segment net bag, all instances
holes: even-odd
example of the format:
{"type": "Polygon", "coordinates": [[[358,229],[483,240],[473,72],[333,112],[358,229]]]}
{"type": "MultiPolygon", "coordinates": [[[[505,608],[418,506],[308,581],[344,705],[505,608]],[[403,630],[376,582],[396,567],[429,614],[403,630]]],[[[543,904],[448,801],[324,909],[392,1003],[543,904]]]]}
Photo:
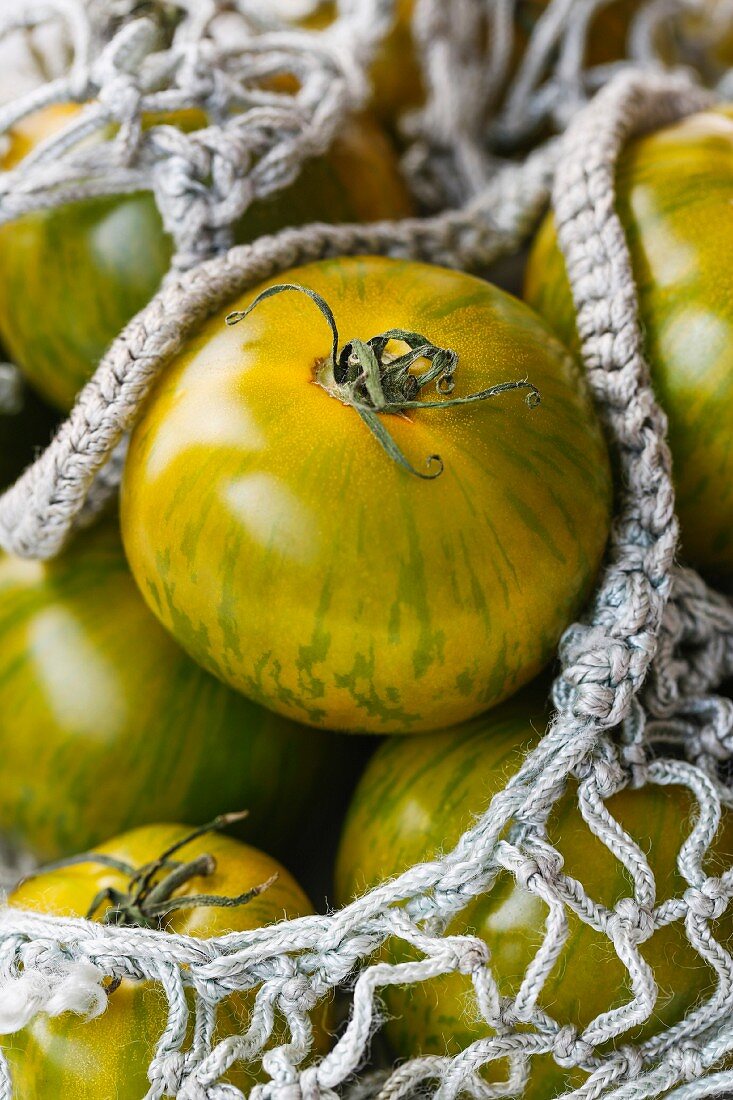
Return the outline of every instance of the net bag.
{"type": "MultiPolygon", "coordinates": [[[[654,29],[696,8],[690,2],[639,4],[630,39],[631,61],[588,69],[582,47],[599,0],[551,0],[511,81],[513,0],[419,0],[414,20],[428,89],[427,106],[406,119],[407,166],[416,192],[438,211],[429,217],[371,225],[309,225],[229,249],[230,226],[248,204],[294,180],[304,159],[325,150],[342,122],[368,96],[367,68],[394,15],[392,0],[343,0],[331,29],[318,35],[283,27],[271,5],[239,0],[235,5],[175,0],[181,19],[163,48],[144,4],[26,0],[1,16],[5,35],[50,19],[62,21],[73,50],[69,69],[0,111],[0,130],[45,104],[69,100],[92,102],[75,122],[0,180],[0,221],[74,198],[152,187],[177,251],[163,288],[116,339],[48,449],[0,500],[0,542],[8,551],[35,559],[55,556],[78,523],[89,522],[118,481],[124,438],[157,374],[205,317],[238,293],[292,266],[329,256],[367,253],[412,258],[473,271],[521,248],[551,197],[573,293],[586,373],[614,451],[620,489],[604,570],[585,616],[564,634],[553,691],[554,717],[544,737],[451,852],[390,879],[343,909],[207,941],[5,908],[0,911],[0,1031],[12,1034],[39,1012],[101,1011],[108,977],[159,982],[169,1003],[168,1020],[150,1065],[148,1099],[233,1100],[242,1094],[221,1080],[235,1060],[261,1060],[268,1080],[251,1090],[258,1100],[376,1095],[391,1100],[428,1090],[441,1099],[520,1096],[534,1057],[546,1054],[587,1074],[575,1100],[722,1097],[733,1083],[733,958],[711,929],[733,900],[733,867],[702,870],[723,807],[733,804],[724,766],[733,757],[733,704],[715,691],[733,672],[733,603],[674,562],[678,532],[663,414],[650,387],[629,252],[614,206],[614,169],[620,150],[631,137],[701,109],[716,98],[689,68],[664,69],[656,55],[654,29]],[[379,1016],[379,990],[458,971],[470,978],[487,1035],[455,1056],[418,1057],[389,1072],[370,1073],[366,1056],[379,1016]],[[546,933],[514,998],[500,997],[487,944],[475,937],[444,935],[446,925],[507,870],[547,906],[546,933]],[[628,972],[632,996],[578,1031],[539,1008],[541,991],[562,950],[569,912],[604,935],[628,972]],[[677,862],[687,888],[659,905],[647,856],[615,820],[605,803],[615,791],[647,784],[684,786],[698,808],[677,862]],[[634,1044],[627,1034],[652,1016],[659,990],[639,948],[654,931],[674,921],[716,976],[716,988],[678,1023],[634,1044]],[[578,782],[578,808],[588,828],[625,867],[634,888],[610,911],[567,874],[547,838],[547,817],[571,777],[578,782]],[[337,986],[351,989],[348,1023],[325,1057],[302,1068],[312,1042],[310,1014],[337,986]],[[219,123],[192,134],[141,133],[140,114],[203,105],[219,123]],[[254,1006],[244,1034],[214,1041],[217,1006],[235,991],[255,990],[254,1006]],[[300,88],[289,96],[264,92],[252,103],[247,82],[280,72],[296,75],[300,88]],[[522,159],[503,159],[541,123],[564,130],[522,159]],[[394,936],[417,950],[414,962],[380,962],[379,947],[394,936]],[[276,1010],[288,1021],[289,1041],[265,1052],[276,1010]],[[84,137],[112,121],[120,127],[106,145],[85,145],[84,137]],[[489,1083],[481,1069],[496,1061],[509,1067],[503,1081],[489,1083]],[[671,758],[661,747],[673,741],[684,751],[671,758]]],[[[0,1060],[0,1098],[13,1096],[9,1070],[0,1060]]]]}

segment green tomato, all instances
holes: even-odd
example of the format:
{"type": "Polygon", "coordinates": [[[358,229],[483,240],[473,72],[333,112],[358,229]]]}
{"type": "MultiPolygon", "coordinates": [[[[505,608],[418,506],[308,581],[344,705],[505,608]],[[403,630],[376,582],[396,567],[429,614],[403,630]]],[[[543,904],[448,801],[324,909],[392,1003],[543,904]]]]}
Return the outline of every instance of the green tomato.
{"type": "MultiPolygon", "coordinates": [[[[148,192],[89,200],[30,214],[0,228],[0,334],[13,358],[40,393],[61,409],[70,409],[76,395],[93,372],[105,350],[130,319],[151,299],[169,267],[173,243],[164,230],[154,199],[148,192]]],[[[234,230],[237,244],[284,228],[311,222],[370,221],[408,216],[412,209],[391,146],[378,126],[365,115],[352,121],[326,156],[308,161],[295,184],[248,208],[234,230]]],[[[67,126],[80,109],[76,104],[61,104],[25,119],[13,132],[10,150],[0,167],[13,168],[42,141],[67,126]]],[[[205,124],[202,112],[188,111],[174,117],[181,129],[193,130],[205,124]]]]}
{"type": "MultiPolygon", "coordinates": [[[[669,418],[669,433],[684,557],[707,574],[728,581],[733,577],[733,333],[733,300],[722,260],[733,241],[733,108],[699,114],[631,143],[619,161],[616,180],[616,207],[627,234],[638,292],[647,353],[656,392],[669,418]]],[[[571,293],[551,216],[539,232],[528,263],[525,298],[548,320],[565,341],[577,348],[579,344],[571,293]]]]}
{"type": "MultiPolygon", "coordinates": [[[[125,980],[109,996],[105,1012],[88,1021],[69,1011],[53,1018],[38,1015],[20,1033],[3,1038],[3,1048],[11,1068],[14,1100],[139,1100],[149,1089],[147,1069],[167,1019],[167,1001],[158,983],[125,980]]],[[[216,860],[212,872],[194,876],[170,896],[192,896],[195,904],[173,911],[162,923],[166,931],[204,939],[245,930],[312,913],[311,903],[291,874],[267,854],[227,836],[209,835],[188,842],[175,858],[187,862],[205,854],[216,860]],[[278,878],[245,905],[204,907],[195,905],[196,894],[236,897],[266,882],[275,874],[278,878]]],[[[12,906],[60,916],[85,917],[98,892],[109,889],[126,890],[127,876],[91,860],[70,867],[40,872],[17,887],[7,901],[12,906]]],[[[191,831],[187,826],[168,824],[141,827],[98,846],[95,851],[138,868],[150,863],[172,844],[182,841],[191,831]]],[[[216,1041],[245,1032],[254,997],[249,993],[228,997],[218,1009],[216,1041]]],[[[226,1082],[246,1091],[263,1075],[253,1064],[236,1063],[226,1076],[226,1082]]],[[[324,1051],[330,1022],[329,1005],[316,1008],[314,1019],[314,1049],[324,1051]]],[[[274,1041],[287,1042],[289,1035],[281,1018],[276,1016],[274,1041]]],[[[102,920],[110,905],[101,906],[95,917],[102,920]]],[[[159,871],[154,880],[159,883],[163,876],[159,871]]]]}
{"type": "Polygon", "coordinates": [[[414,331],[458,355],[455,397],[526,377],[540,389],[543,403],[532,411],[519,393],[505,393],[487,402],[382,415],[380,421],[415,464],[440,454],[445,466],[442,476],[427,482],[409,474],[381,448],[358,414],[314,381],[314,367],[328,358],[331,346],[328,326],[306,294],[282,294],[265,301],[242,325],[226,326],[226,311],[245,308],[263,288],[251,290],[210,319],[162,373],[133,432],[122,488],[123,538],[133,573],[152,610],[199,663],[256,701],[311,725],[357,732],[411,733],[459,722],[509,696],[551,660],[561,633],[592,591],[610,526],[611,483],[606,446],[581,373],[572,357],[531,310],[486,282],[436,266],[371,257],[322,261],[286,273],[270,283],[304,283],[332,306],[343,340],[368,339],[395,328],[414,331]]]}
{"type": "Polygon", "coordinates": [[[221,810],[250,809],[244,835],[277,851],[285,850],[299,834],[325,767],[338,783],[344,768],[340,739],[301,728],[260,708],[207,675],[179,649],[148,611],[127,568],[115,520],[109,519],[78,535],[64,555],[45,564],[3,556],[0,564],[0,828],[45,860],[91,846],[110,832],[166,817],[205,821],[221,810]]]}
{"type": "MultiPolygon", "coordinates": [[[[357,789],[345,823],[336,869],[336,899],[343,904],[377,883],[453,847],[496,792],[503,788],[547,722],[542,702],[527,691],[486,716],[462,727],[415,740],[388,740],[372,758],[357,789]]],[[[455,973],[408,987],[386,987],[382,992],[390,1017],[384,1031],[394,1054],[401,1058],[457,1052],[490,1032],[474,1007],[470,978],[455,973]]],[[[559,1023],[582,1030],[599,1014],[633,999],[627,974],[609,940],[568,911],[569,937],[539,997],[539,1005],[559,1023]]],[[[448,925],[449,934],[478,934],[490,948],[492,969],[502,996],[513,996],[544,937],[547,905],[503,871],[492,890],[474,900],[448,925]]],[[[658,902],[683,895],[688,886],[675,862],[692,825],[695,807],[687,787],[650,785],[636,790],[627,789],[609,798],[606,807],[646,854],[656,880],[658,902]]],[[[693,1005],[716,990],[717,978],[690,945],[680,920],[656,932],[639,949],[652,968],[660,991],[651,1021],[617,1042],[637,1041],[660,1032],[682,1018],[693,1005]]],[[[564,858],[564,873],[580,881],[592,899],[610,908],[632,893],[632,884],[622,865],[590,831],[577,806],[574,782],[549,817],[548,837],[564,858]]],[[[576,1070],[568,1077],[547,1053],[532,1060],[528,1099],[547,1100],[581,1084],[585,1075],[576,1070]]],[[[724,819],[705,867],[716,875],[733,862],[733,813],[724,810],[724,819]]],[[[710,928],[729,951],[733,944],[733,915],[730,911],[710,928]]],[[[396,962],[418,957],[401,941],[390,940],[384,949],[387,960],[396,962]]],[[[486,1070],[493,1079],[505,1079],[507,1065],[499,1061],[486,1070]]]]}

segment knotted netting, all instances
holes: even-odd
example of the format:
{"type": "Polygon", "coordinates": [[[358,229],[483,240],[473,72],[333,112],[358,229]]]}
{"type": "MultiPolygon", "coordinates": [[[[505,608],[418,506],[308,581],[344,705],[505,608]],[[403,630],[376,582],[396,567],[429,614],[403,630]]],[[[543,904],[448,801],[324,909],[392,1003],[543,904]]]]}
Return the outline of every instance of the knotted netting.
{"type": "MultiPolygon", "coordinates": [[[[4,908],[0,913],[0,1032],[19,1030],[38,1012],[101,1011],[106,1001],[105,978],[159,982],[169,1003],[168,1019],[149,1068],[149,1099],[232,1100],[242,1094],[221,1080],[235,1062],[261,1060],[268,1081],[252,1091],[259,1098],[335,1096],[345,1088],[391,1100],[430,1088],[443,1100],[463,1093],[479,1098],[521,1095],[535,1057],[545,1054],[586,1074],[572,1097],[640,1100],[666,1093],[685,1100],[733,1091],[733,958],[712,927],[733,900],[733,866],[712,877],[703,867],[724,807],[732,805],[733,703],[715,692],[733,672],[733,603],[674,562],[678,531],[663,414],[651,390],[628,248],[614,206],[614,168],[620,150],[632,136],[703,108],[715,99],[698,78],[727,80],[698,65],[702,46],[685,38],[700,3],[664,0],[639,5],[629,33],[629,61],[588,68],[582,46],[603,0],[550,0],[511,79],[514,0],[418,0],[414,19],[428,93],[426,106],[405,118],[406,164],[418,195],[439,210],[429,217],[372,225],[308,225],[227,250],[231,224],[251,202],[293,181],[305,160],[325,150],[347,116],[369,96],[367,69],[394,16],[394,0],[343,0],[331,28],[317,34],[284,25],[287,4],[177,0],[167,5],[73,0],[26,0],[2,14],[4,34],[30,33],[48,19],[62,25],[70,55],[67,69],[0,111],[0,130],[47,104],[72,100],[88,104],[77,119],[0,180],[0,224],[32,210],[88,196],[152,188],[177,250],[165,285],[114,342],[49,448],[0,501],[0,544],[28,557],[51,557],[115,486],[125,434],[159,371],[206,316],[247,288],[292,266],[329,256],[369,253],[418,259],[475,271],[522,247],[550,197],[573,291],[586,372],[615,454],[618,485],[616,513],[604,569],[584,619],[565,632],[553,694],[555,715],[542,740],[450,853],[407,870],[339,911],[206,940],[4,908]],[[486,1035],[455,1056],[418,1057],[389,1072],[369,1073],[368,1044],[380,1019],[379,990],[455,972],[470,978],[486,1035]],[[514,996],[500,996],[488,946],[477,937],[442,934],[449,922],[507,871],[548,908],[544,939],[514,996]],[[605,937],[628,971],[631,996],[580,1031],[540,1007],[542,988],[561,955],[571,914],[605,937]],[[608,810],[607,799],[626,786],[683,785],[698,807],[677,861],[685,891],[659,903],[649,859],[608,810]],[[659,990],[639,947],[658,929],[676,922],[716,978],[715,989],[676,1024],[636,1043],[627,1036],[653,1015],[659,990]],[[623,863],[633,888],[610,910],[567,873],[547,837],[547,817],[570,780],[577,781],[578,807],[588,829],[623,863]],[[307,1064],[313,1008],[337,987],[350,990],[349,1020],[325,1057],[307,1064]],[[233,992],[257,990],[246,1031],[217,1043],[214,1038],[217,1008],[233,992]],[[186,134],[164,125],[142,129],[141,116],[203,106],[212,125],[186,134]],[[390,964],[378,952],[393,937],[412,945],[415,961],[390,964]],[[675,25],[678,54],[666,68],[656,46],[659,28],[675,25]],[[564,130],[523,157],[509,158],[540,130],[564,130]],[[278,1012],[288,1022],[289,1041],[265,1052],[278,1012]],[[493,1062],[508,1067],[503,1080],[490,1083],[482,1071],[493,1062]],[[102,145],[83,140],[113,122],[117,130],[102,145]],[[273,76],[295,75],[293,91],[272,91],[273,76]],[[168,29],[155,17],[158,10],[177,15],[168,29]]],[[[8,1068],[0,1061],[0,1097],[13,1095],[8,1068]]],[[[721,3],[714,18],[732,17],[721,3]]]]}

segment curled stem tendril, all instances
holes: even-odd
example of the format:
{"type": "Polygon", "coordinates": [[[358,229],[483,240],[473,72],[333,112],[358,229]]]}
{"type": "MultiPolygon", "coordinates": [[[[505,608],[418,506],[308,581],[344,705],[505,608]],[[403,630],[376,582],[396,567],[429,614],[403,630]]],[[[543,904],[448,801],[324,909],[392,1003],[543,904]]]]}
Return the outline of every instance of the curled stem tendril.
{"type": "MultiPolygon", "coordinates": [[[[65,858],[39,868],[30,877],[81,864],[92,863],[124,874],[129,879],[125,891],[109,886],[100,890],[92,901],[87,913],[87,919],[94,919],[103,904],[107,905],[102,918],[104,924],[157,928],[173,912],[184,908],[207,907],[235,907],[245,905],[271,887],[278,878],[277,874],[237,896],[206,894],[173,895],[194,878],[209,876],[215,872],[217,864],[213,856],[203,853],[187,861],[172,860],[172,856],[196,839],[211,832],[220,831],[247,816],[247,811],[217,816],[214,820],[187,833],[166,849],[154,860],[137,868],[108,854],[91,851],[65,858]]],[[[107,988],[108,995],[120,985],[116,978],[107,988]]]]}
{"type": "Polygon", "coordinates": [[[304,294],[314,302],[328,323],[332,334],[331,354],[320,366],[316,380],[324,389],[343,403],[355,409],[391,459],[420,479],[433,480],[443,472],[444,464],[439,454],[430,455],[426,460],[427,473],[416,469],[399,448],[379,414],[401,414],[410,409],[425,410],[471,404],[489,399],[513,390],[526,390],[526,404],[533,409],[540,403],[540,390],[526,379],[501,383],[469,395],[452,397],[459,358],[454,351],[439,347],[419,333],[397,328],[365,341],[353,339],[339,350],[339,334],[334,315],[329,305],[318,293],[303,285],[283,283],[271,286],[260,293],[246,309],[229,313],[225,319],[228,326],[241,322],[264,300],[284,292],[293,291],[304,294]],[[409,346],[407,353],[391,357],[386,350],[391,341],[399,341],[409,346]],[[440,400],[425,401],[419,399],[423,388],[434,382],[440,400]],[[420,370],[413,369],[420,360],[427,360],[427,366],[420,370]]]}

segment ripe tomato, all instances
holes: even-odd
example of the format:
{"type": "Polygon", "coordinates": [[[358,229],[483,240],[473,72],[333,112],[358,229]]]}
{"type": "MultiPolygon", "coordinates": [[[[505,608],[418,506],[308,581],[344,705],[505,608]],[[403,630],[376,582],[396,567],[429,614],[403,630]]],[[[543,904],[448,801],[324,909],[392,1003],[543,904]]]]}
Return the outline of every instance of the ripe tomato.
{"type": "Polygon", "coordinates": [[[0,786],[0,827],[45,859],[91,846],[110,832],[161,818],[183,816],[195,822],[208,819],[223,805],[243,805],[251,811],[244,833],[278,852],[301,830],[301,817],[326,766],[340,774],[342,739],[313,734],[256,706],[207,675],[182,652],[149,613],[127,568],[115,521],[108,520],[78,536],[66,554],[45,564],[0,557],[0,786]]]}
{"type": "MultiPolygon", "coordinates": [[[[156,291],[171,261],[172,241],[165,233],[152,194],[145,192],[120,197],[93,199],[27,215],[0,228],[0,334],[14,360],[43,395],[61,408],[69,408],[113,338],[156,291]]],[[[235,230],[238,243],[309,221],[369,221],[408,215],[412,210],[389,143],[374,122],[364,117],[353,120],[327,156],[307,162],[297,183],[248,209],[235,230]]],[[[19,123],[2,167],[13,168],[33,147],[67,125],[79,108],[69,104],[52,107],[19,123]]],[[[182,128],[193,129],[204,123],[200,112],[188,112],[177,119],[182,128]]]]}
{"type": "MultiPolygon", "coordinates": [[[[546,722],[541,703],[528,691],[472,724],[415,740],[390,739],[372,757],[355,795],[346,820],[336,868],[336,895],[341,904],[378,882],[451,848],[494,794],[503,787],[546,722]]],[[[381,991],[391,1017],[384,1030],[391,1047],[399,1058],[458,1051],[490,1031],[472,1010],[470,978],[452,974],[405,988],[388,987],[381,991]]],[[[601,1012],[632,1000],[627,973],[607,939],[569,912],[569,938],[538,1002],[560,1024],[582,1029],[601,1012]]],[[[450,934],[479,934],[490,947],[492,968],[502,996],[513,996],[544,937],[547,906],[504,871],[490,892],[477,898],[447,927],[450,934]]],[[[657,903],[683,894],[688,886],[675,865],[678,853],[691,828],[692,799],[684,786],[649,787],[617,793],[606,802],[610,812],[647,855],[657,883],[657,903]]],[[[652,1020],[630,1037],[635,1041],[664,1030],[715,989],[717,978],[689,944],[680,920],[654,933],[640,948],[659,985],[659,996],[652,1020]]],[[[550,815],[548,836],[564,858],[564,872],[580,881],[594,900],[610,908],[632,892],[629,879],[621,864],[590,831],[577,808],[575,783],[550,815]]],[[[582,1083],[582,1072],[575,1070],[569,1080],[548,1054],[533,1059],[527,1100],[548,1100],[582,1083]]],[[[706,866],[716,875],[733,860],[733,814],[727,812],[706,866]]],[[[733,946],[733,916],[730,912],[710,927],[719,940],[733,946]]],[[[402,941],[386,944],[385,955],[394,962],[413,958],[402,941]]],[[[487,1071],[504,1080],[507,1066],[499,1061],[487,1071]]]]}
{"type": "MultiPolygon", "coordinates": [[[[19,1033],[3,1038],[3,1048],[10,1062],[16,1100],[47,1100],[64,1097],[76,1100],[137,1100],[148,1091],[147,1068],[167,1019],[167,1001],[158,984],[125,980],[109,995],[106,1011],[90,1021],[68,1012],[53,1018],[38,1016],[19,1033]]],[[[293,877],[269,855],[227,836],[201,836],[183,846],[179,859],[187,862],[208,853],[217,863],[210,874],[198,874],[176,890],[172,898],[204,894],[236,897],[278,875],[265,891],[239,907],[188,907],[172,911],[162,922],[167,931],[203,939],[260,927],[280,920],[312,913],[311,903],[293,877]]],[[[12,891],[9,905],[54,915],[84,917],[99,892],[110,887],[125,892],[129,876],[93,861],[37,874],[12,891]]],[[[169,824],[136,829],[99,846],[96,851],[138,868],[148,864],[191,832],[187,826],[169,824]]],[[[219,1010],[217,1040],[245,1031],[253,994],[228,997],[219,1010]]],[[[257,1076],[254,1067],[237,1063],[227,1075],[226,1081],[248,1092],[257,1076]]],[[[330,1016],[321,1008],[314,1023],[316,1046],[324,1044],[330,1016]]],[[[284,1023],[278,1019],[276,1034],[280,1041],[287,1041],[284,1023]]],[[[106,902],[95,917],[100,920],[111,906],[106,902]]],[[[160,882],[163,876],[159,871],[153,881],[160,882]]]]}
{"type": "MultiPolygon", "coordinates": [[[[632,143],[620,159],[617,172],[617,209],[627,234],[638,291],[648,357],[657,394],[668,415],[683,551],[691,562],[713,576],[733,577],[733,449],[730,436],[733,417],[733,310],[725,276],[721,275],[720,257],[733,233],[730,212],[733,199],[733,110],[704,112],[632,143]]],[[[549,216],[538,235],[529,260],[525,292],[527,300],[542,313],[568,343],[578,344],[574,310],[563,261],[556,243],[553,219],[549,216]]]]}
{"type": "MultiPolygon", "coordinates": [[[[528,308],[489,284],[455,271],[381,258],[354,258],[312,264],[283,275],[283,282],[305,284],[330,304],[344,340],[367,339],[394,328],[415,330],[458,356],[456,395],[526,376],[541,392],[542,404],[532,412],[519,394],[504,394],[491,402],[378,417],[404,453],[420,463],[426,455],[442,455],[446,472],[432,482],[413,477],[384,452],[355,411],[314,381],[314,370],[328,370],[329,327],[305,294],[286,293],[261,304],[245,323],[228,329],[221,311],[165,370],[134,431],[122,488],[123,535],[129,562],[143,594],[162,622],[203,666],[259,702],[314,726],[366,732],[412,732],[461,721],[514,692],[551,658],[560,634],[589,595],[603,551],[609,524],[610,480],[606,449],[580,372],[572,358],[528,308]]],[[[254,301],[254,290],[232,304],[238,308],[254,301]]]]}

